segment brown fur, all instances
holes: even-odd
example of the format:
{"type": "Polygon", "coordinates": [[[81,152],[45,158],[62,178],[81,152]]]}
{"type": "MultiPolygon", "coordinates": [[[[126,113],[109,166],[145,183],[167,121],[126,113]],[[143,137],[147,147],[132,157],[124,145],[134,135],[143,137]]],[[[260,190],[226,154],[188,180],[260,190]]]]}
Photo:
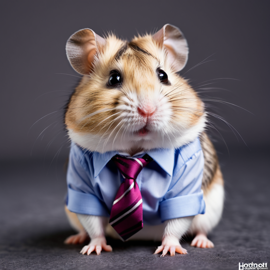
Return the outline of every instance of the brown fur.
{"type": "Polygon", "coordinates": [[[200,139],[203,152],[205,161],[204,164],[204,170],[202,182],[202,189],[207,193],[210,189],[211,191],[211,186],[215,183],[223,185],[224,183],[222,174],[220,169],[217,155],[214,147],[212,143],[205,132],[203,134],[202,132],[200,139]]]}

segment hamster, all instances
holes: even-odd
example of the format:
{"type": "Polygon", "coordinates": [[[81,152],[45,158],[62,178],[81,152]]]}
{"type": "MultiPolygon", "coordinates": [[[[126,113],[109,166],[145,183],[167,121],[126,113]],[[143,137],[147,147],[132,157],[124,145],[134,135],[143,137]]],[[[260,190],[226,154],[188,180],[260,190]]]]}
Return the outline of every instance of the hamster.
{"type": "MultiPolygon", "coordinates": [[[[202,166],[201,187],[205,204],[205,213],[169,219],[159,225],[152,226],[145,225],[136,239],[146,239],[161,240],[161,245],[156,249],[155,254],[160,253],[162,257],[168,254],[173,256],[177,253],[184,254],[188,253],[179,242],[184,234],[190,234],[194,236],[191,246],[203,248],[213,248],[214,244],[207,238],[207,234],[218,224],[222,215],[224,199],[224,184],[222,175],[215,150],[205,131],[207,119],[207,113],[203,102],[184,78],[177,74],[185,66],[188,56],[188,44],[182,32],[175,26],[166,23],[157,33],[136,37],[130,41],[121,40],[111,34],[103,38],[90,29],[82,29],[75,33],[68,39],[66,47],[67,58],[74,70],[83,76],[80,82],[68,103],[65,115],[65,123],[69,138],[73,144],[79,146],[84,152],[104,154],[114,151],[128,153],[131,157],[140,152],[152,151],[154,149],[181,149],[199,138],[204,162],[202,166]]],[[[103,251],[112,251],[112,247],[106,244],[106,235],[115,236],[114,230],[108,223],[108,218],[102,215],[89,215],[71,210],[66,205],[65,209],[71,225],[79,233],[66,239],[65,244],[71,244],[84,243],[90,236],[90,243],[83,248],[81,253],[90,255],[93,251],[98,255],[103,251]]],[[[197,173],[191,170],[190,174],[197,173]]]]}

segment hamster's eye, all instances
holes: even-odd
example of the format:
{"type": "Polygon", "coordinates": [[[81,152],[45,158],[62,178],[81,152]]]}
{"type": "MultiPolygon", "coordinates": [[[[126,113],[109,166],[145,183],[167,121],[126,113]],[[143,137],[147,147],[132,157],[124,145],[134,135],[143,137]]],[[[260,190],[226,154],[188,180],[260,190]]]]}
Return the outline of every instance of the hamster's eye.
{"type": "Polygon", "coordinates": [[[159,79],[161,83],[167,84],[169,83],[167,74],[166,73],[166,72],[161,69],[157,69],[157,74],[159,79]]]}
{"type": "Polygon", "coordinates": [[[110,73],[110,75],[107,85],[111,87],[116,87],[120,85],[121,85],[122,81],[122,77],[120,73],[116,70],[112,70],[110,73]]]}

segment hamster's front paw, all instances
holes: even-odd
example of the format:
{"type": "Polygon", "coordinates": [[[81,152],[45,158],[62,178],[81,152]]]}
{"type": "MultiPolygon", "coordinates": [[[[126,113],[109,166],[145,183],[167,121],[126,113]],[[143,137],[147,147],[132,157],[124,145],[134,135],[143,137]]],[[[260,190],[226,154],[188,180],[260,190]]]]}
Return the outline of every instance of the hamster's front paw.
{"type": "Polygon", "coordinates": [[[94,251],[95,251],[97,255],[101,255],[100,254],[102,250],[110,252],[112,251],[112,247],[109,245],[107,245],[105,237],[99,237],[91,239],[90,244],[85,246],[84,247],[81,251],[80,253],[84,255],[85,254],[89,255],[94,251]]]}
{"type": "Polygon", "coordinates": [[[186,249],[182,248],[182,247],[180,244],[178,239],[174,236],[170,235],[171,236],[165,236],[162,241],[162,245],[157,248],[154,254],[158,254],[158,253],[162,252],[161,257],[164,257],[168,252],[168,251],[170,252],[170,256],[175,256],[175,252],[182,254],[186,254],[188,253],[186,249]]]}

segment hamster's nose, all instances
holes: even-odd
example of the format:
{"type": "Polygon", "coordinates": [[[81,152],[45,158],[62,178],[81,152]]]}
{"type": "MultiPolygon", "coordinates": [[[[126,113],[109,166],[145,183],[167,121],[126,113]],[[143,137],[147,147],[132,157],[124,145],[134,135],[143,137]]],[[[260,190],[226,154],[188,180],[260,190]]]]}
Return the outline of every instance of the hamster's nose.
{"type": "Polygon", "coordinates": [[[140,115],[144,117],[148,117],[152,116],[155,112],[156,111],[156,107],[155,107],[151,105],[149,105],[145,106],[140,108],[141,107],[137,107],[138,112],[140,115]]]}

